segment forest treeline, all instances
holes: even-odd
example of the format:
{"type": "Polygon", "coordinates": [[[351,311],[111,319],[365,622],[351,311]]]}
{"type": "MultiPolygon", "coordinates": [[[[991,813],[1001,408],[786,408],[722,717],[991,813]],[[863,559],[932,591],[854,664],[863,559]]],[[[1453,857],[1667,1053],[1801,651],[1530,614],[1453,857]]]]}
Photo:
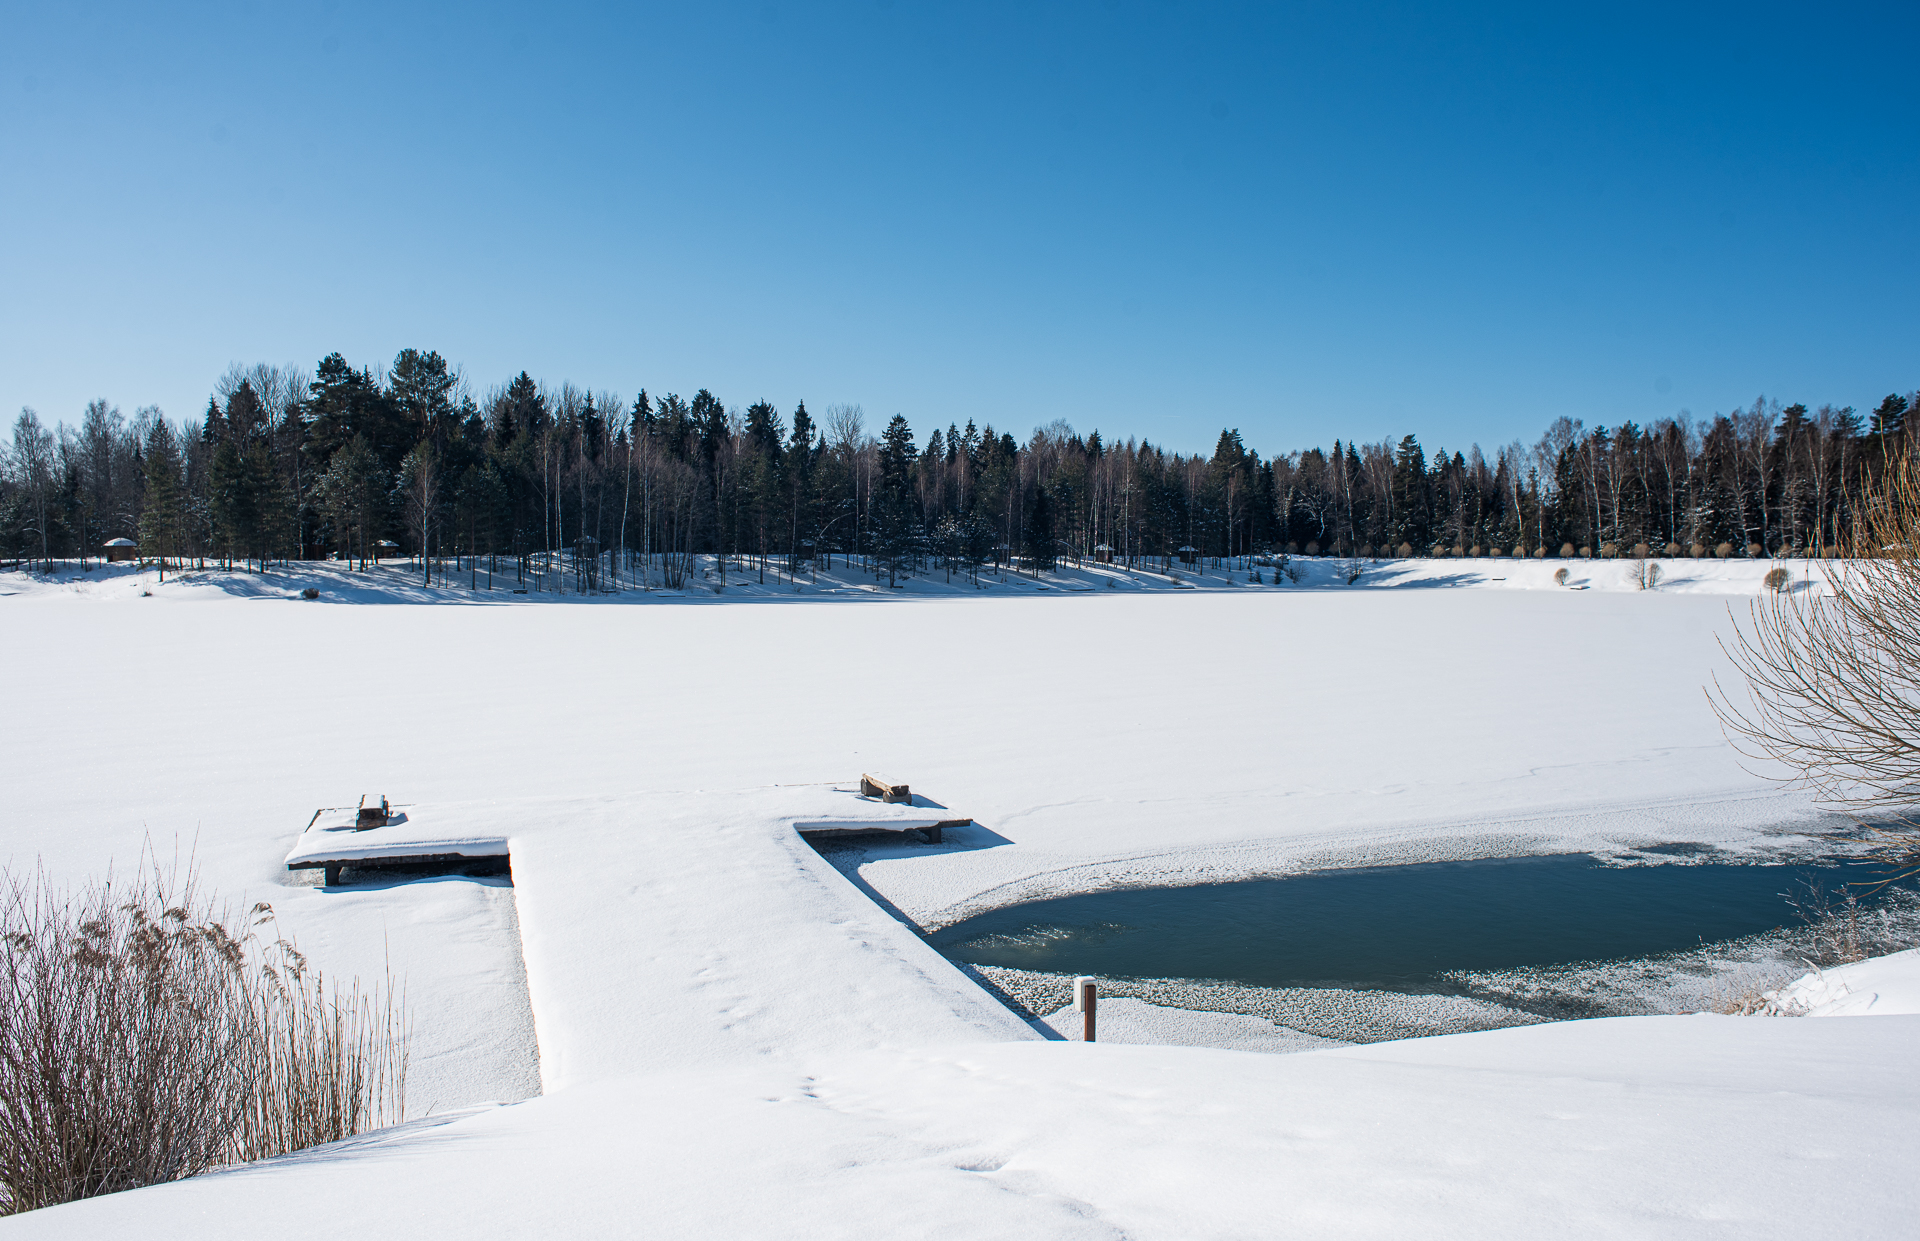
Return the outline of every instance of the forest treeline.
{"type": "Polygon", "coordinates": [[[128,417],[104,401],[90,402],[76,427],[20,412],[0,466],[0,556],[49,560],[96,555],[108,539],[134,539],[143,558],[275,561],[332,557],[358,561],[386,554],[506,557],[570,565],[577,585],[638,562],[672,586],[704,555],[795,568],[816,557],[854,556],[893,577],[934,562],[951,572],[1013,562],[1032,569],[1099,555],[1132,562],[1270,554],[1553,554],[1646,546],[1686,554],[1813,555],[1844,540],[1862,487],[1890,454],[1906,450],[1914,395],[1891,394],[1869,413],[1760,399],[1722,415],[1590,428],[1561,417],[1534,443],[1427,453],[1414,435],[1263,456],[1226,428],[1209,455],[1186,454],[1141,440],[1112,441],[1056,421],[1024,438],[969,419],[919,436],[899,414],[872,434],[859,407],[728,406],[705,390],[633,397],[519,377],[478,395],[438,353],[405,349],[383,373],[331,353],[314,370],[264,365],[230,370],[199,417],[174,422],[150,406],[128,417]]]}

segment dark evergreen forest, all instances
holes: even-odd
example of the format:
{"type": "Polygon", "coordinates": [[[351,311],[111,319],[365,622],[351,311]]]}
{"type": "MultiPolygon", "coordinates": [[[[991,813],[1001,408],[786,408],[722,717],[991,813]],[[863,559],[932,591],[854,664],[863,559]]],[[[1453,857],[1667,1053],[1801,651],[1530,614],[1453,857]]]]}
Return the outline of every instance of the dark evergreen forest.
{"type": "Polygon", "coordinates": [[[1415,435],[1263,455],[1225,428],[1208,456],[1051,424],[1022,438],[972,419],[919,436],[899,414],[873,435],[858,407],[728,406],[707,391],[624,397],[519,377],[478,396],[438,353],[407,349],[382,373],[331,353],[311,372],[263,365],[229,371],[199,418],[176,423],[149,407],[128,418],[102,400],[90,403],[76,428],[22,411],[0,466],[0,555],[19,561],[96,557],[107,539],[135,539],[142,557],[176,563],[413,557],[430,577],[453,563],[510,559],[517,574],[553,588],[594,589],[646,581],[677,586],[704,556],[720,570],[797,573],[809,562],[852,556],[885,577],[934,568],[950,573],[1108,557],[1131,563],[1278,555],[1820,555],[1845,539],[1858,495],[1889,455],[1906,450],[1914,395],[1889,394],[1872,412],[1764,400],[1697,422],[1687,417],[1590,429],[1561,417],[1535,443],[1427,452],[1415,435]]]}

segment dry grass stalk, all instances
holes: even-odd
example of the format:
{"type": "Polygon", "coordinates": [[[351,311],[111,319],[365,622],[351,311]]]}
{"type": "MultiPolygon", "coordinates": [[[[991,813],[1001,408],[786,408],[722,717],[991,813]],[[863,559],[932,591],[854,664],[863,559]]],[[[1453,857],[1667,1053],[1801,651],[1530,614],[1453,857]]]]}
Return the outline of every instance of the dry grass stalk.
{"type": "Polygon", "coordinates": [[[1920,872],[1920,457],[1891,461],[1879,485],[1864,498],[1846,562],[1826,562],[1832,595],[1781,591],[1753,602],[1750,619],[1724,647],[1746,683],[1739,701],[1716,683],[1709,696],[1731,741],[1746,758],[1780,763],[1795,773],[1791,781],[1809,788],[1827,804],[1859,814],[1893,818],[1872,826],[1880,857],[1893,867],[1889,880],[1920,872]]]}

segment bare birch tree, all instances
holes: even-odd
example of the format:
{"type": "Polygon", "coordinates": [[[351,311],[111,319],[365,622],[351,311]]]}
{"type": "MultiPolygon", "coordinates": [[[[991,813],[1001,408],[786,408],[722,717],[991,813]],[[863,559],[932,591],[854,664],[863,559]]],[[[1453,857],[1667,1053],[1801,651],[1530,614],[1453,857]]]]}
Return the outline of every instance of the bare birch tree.
{"type": "Polygon", "coordinates": [[[1731,693],[1717,683],[1709,696],[1729,738],[1744,757],[1781,764],[1795,773],[1790,782],[1809,788],[1824,802],[1869,820],[1882,856],[1900,877],[1920,871],[1920,456],[1894,458],[1860,503],[1847,560],[1823,562],[1832,594],[1806,590],[1773,593],[1753,602],[1749,621],[1724,646],[1744,680],[1744,693],[1731,693]]]}

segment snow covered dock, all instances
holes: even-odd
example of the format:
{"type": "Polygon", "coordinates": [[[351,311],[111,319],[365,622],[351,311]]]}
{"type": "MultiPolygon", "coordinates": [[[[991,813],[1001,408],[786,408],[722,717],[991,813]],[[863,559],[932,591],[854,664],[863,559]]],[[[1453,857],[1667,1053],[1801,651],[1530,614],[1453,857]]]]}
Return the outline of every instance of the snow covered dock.
{"type": "MultiPolygon", "coordinates": [[[[511,858],[509,840],[501,831],[484,829],[446,807],[396,806],[387,814],[384,797],[375,814],[364,798],[358,806],[322,808],[315,813],[284,859],[288,871],[323,870],[328,886],[337,885],[345,867],[384,868],[447,866],[511,858]]],[[[809,811],[793,819],[794,829],[804,836],[834,837],[921,832],[932,843],[941,843],[943,830],[971,824],[923,796],[895,804],[862,795],[857,787],[832,788],[838,796],[803,801],[809,811]]]]}
{"type": "Polygon", "coordinates": [[[359,806],[318,809],[285,858],[288,871],[323,870],[328,886],[339,884],[344,867],[448,866],[510,858],[507,838],[495,831],[477,830],[457,817],[412,806],[387,808],[383,797],[377,814],[363,800],[359,806]]]}

